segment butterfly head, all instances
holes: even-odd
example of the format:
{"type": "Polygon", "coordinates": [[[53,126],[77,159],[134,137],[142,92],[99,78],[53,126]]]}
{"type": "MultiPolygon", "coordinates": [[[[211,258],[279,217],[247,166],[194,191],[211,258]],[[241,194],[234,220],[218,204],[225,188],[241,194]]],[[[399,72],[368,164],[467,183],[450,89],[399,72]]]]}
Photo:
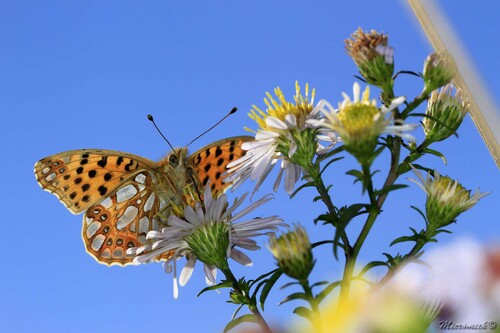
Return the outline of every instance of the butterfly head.
{"type": "Polygon", "coordinates": [[[161,165],[164,172],[171,172],[180,171],[186,169],[188,164],[188,153],[187,148],[184,147],[180,148],[176,148],[169,153],[166,157],[162,159],[159,163],[161,165]]]}

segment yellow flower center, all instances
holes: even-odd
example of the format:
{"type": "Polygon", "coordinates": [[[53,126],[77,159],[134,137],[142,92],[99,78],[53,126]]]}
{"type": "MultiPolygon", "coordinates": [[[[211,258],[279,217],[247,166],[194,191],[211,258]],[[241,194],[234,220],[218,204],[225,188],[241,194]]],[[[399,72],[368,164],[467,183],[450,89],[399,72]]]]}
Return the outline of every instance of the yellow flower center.
{"type": "MultiPolygon", "coordinates": [[[[254,104],[249,114],[249,117],[257,122],[260,130],[268,130],[275,131],[275,129],[269,128],[266,123],[266,118],[269,116],[285,121],[285,117],[289,114],[293,114],[296,118],[298,128],[304,127],[306,118],[310,114],[314,107],[315,90],[312,88],[310,101],[309,99],[309,87],[307,83],[305,86],[305,95],[301,95],[299,83],[296,81],[296,92],[294,98],[294,102],[287,101],[283,93],[279,87],[273,89],[277,99],[276,100],[268,91],[266,94],[267,98],[263,98],[267,108],[264,112],[254,104]]],[[[247,128],[247,130],[254,132],[252,131],[247,128]]]]}
{"type": "Polygon", "coordinates": [[[339,111],[338,118],[342,125],[345,130],[352,135],[361,134],[365,133],[372,130],[376,122],[375,116],[381,112],[377,107],[373,105],[369,105],[362,103],[353,103],[349,104],[339,111]]]}
{"type": "Polygon", "coordinates": [[[457,182],[457,185],[453,192],[452,192],[455,181],[448,177],[440,177],[434,180],[432,184],[435,193],[437,194],[436,197],[443,202],[450,203],[457,203],[457,204],[465,202],[470,199],[470,191],[464,188],[461,184],[457,182]]]}

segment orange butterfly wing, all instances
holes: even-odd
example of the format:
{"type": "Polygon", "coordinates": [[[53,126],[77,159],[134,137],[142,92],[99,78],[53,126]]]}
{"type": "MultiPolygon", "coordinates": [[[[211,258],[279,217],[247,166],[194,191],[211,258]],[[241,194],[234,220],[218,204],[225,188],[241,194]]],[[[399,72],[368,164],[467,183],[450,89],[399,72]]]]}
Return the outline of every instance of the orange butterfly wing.
{"type": "Polygon", "coordinates": [[[198,176],[200,183],[204,186],[209,183],[214,194],[219,194],[224,192],[231,184],[231,182],[222,182],[227,175],[225,175],[227,164],[245,155],[246,151],[242,150],[241,147],[242,143],[246,142],[253,141],[255,137],[247,136],[238,136],[224,139],[215,142],[200,149],[191,155],[188,162],[198,176]]]}
{"type": "MultiPolygon", "coordinates": [[[[164,174],[160,171],[163,162],[157,163],[139,156],[110,150],[85,149],[64,152],[43,159],[35,164],[35,173],[37,180],[42,188],[54,194],[74,215],[84,211],[82,235],[86,249],[98,262],[108,265],[126,265],[132,263],[133,257],[126,254],[128,248],[151,244],[145,237],[150,230],[159,230],[164,226],[156,215],[168,205],[160,194],[176,191],[167,184],[157,181],[164,174]]],[[[203,186],[209,183],[215,195],[224,191],[232,184],[223,182],[227,164],[246,154],[241,148],[241,143],[254,140],[249,136],[240,136],[220,140],[198,150],[188,158],[187,163],[203,186]]],[[[168,259],[171,254],[165,254],[156,259],[168,259]]],[[[187,184],[190,178],[185,176],[187,184]]]]}
{"type": "Polygon", "coordinates": [[[83,220],[82,236],[87,252],[93,256],[98,262],[108,265],[118,264],[123,265],[130,264],[134,258],[126,255],[126,248],[148,244],[145,237],[149,230],[158,230],[159,222],[153,217],[165,204],[155,192],[155,184],[156,164],[152,161],[135,155],[109,150],[88,149],[68,151],[45,158],[35,164],[35,173],[37,180],[42,188],[54,194],[72,213],[77,214],[86,210],[83,220]]]}

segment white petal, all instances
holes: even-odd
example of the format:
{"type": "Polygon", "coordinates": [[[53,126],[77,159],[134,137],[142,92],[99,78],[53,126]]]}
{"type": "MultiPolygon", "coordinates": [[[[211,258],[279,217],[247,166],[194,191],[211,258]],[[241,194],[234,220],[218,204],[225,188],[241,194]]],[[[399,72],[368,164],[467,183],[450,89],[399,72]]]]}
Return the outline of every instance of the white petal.
{"type": "MultiPolygon", "coordinates": [[[[260,141],[261,140],[274,139],[278,137],[279,137],[279,133],[278,133],[271,131],[261,131],[256,134],[255,139],[260,141]]],[[[242,144],[242,148],[245,143],[253,143],[251,142],[246,142],[242,144]]]]}
{"type": "Polygon", "coordinates": [[[296,118],[294,114],[287,114],[285,117],[285,122],[288,128],[297,127],[297,122],[296,118]]]}
{"type": "Polygon", "coordinates": [[[184,209],[184,215],[185,219],[195,226],[199,226],[203,223],[202,222],[199,218],[199,217],[192,207],[193,206],[187,205],[186,205],[184,209]]]}
{"type": "Polygon", "coordinates": [[[276,179],[273,186],[273,191],[276,192],[277,192],[284,172],[284,169],[280,168],[280,170],[276,179]]]}
{"type": "Polygon", "coordinates": [[[208,285],[215,285],[216,283],[216,274],[217,268],[214,266],[209,265],[205,264],[204,266],[204,270],[205,274],[206,282],[208,285]]]}
{"type": "Polygon", "coordinates": [[[279,119],[271,116],[268,116],[265,121],[266,125],[269,127],[274,128],[280,130],[284,130],[288,129],[286,123],[285,123],[279,119]]]}
{"type": "Polygon", "coordinates": [[[174,261],[173,265],[174,269],[173,280],[173,295],[174,299],[177,299],[178,297],[179,292],[178,287],[176,272],[176,262],[174,261]]]}
{"type": "Polygon", "coordinates": [[[243,143],[241,147],[243,148],[241,149],[248,151],[260,148],[269,146],[269,145],[274,143],[277,140],[274,138],[267,138],[265,139],[259,139],[255,141],[247,142],[243,143]]]}
{"type": "Polygon", "coordinates": [[[296,143],[292,140],[293,141],[290,141],[289,153],[288,154],[289,158],[291,158],[293,156],[297,149],[297,147],[296,143]]]}
{"type": "Polygon", "coordinates": [[[242,265],[249,267],[253,266],[253,262],[252,261],[247,255],[242,252],[238,250],[233,248],[232,250],[231,248],[231,253],[230,257],[242,265]]]}
{"type": "Polygon", "coordinates": [[[359,102],[360,100],[360,86],[356,81],[353,85],[353,94],[354,102],[359,102]]]}
{"type": "Polygon", "coordinates": [[[183,268],[179,277],[179,282],[180,286],[184,286],[189,280],[194,270],[195,265],[197,260],[195,256],[191,255],[188,261],[184,267],[183,268]]]}

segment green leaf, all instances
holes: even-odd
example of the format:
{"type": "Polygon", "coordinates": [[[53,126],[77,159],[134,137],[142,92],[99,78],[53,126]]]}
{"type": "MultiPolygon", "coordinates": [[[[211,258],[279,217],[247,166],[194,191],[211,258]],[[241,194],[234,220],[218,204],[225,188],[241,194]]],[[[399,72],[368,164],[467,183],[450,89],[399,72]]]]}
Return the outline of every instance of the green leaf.
{"type": "Polygon", "coordinates": [[[305,293],[301,292],[297,292],[288,296],[277,304],[280,305],[293,300],[299,299],[303,300],[308,301],[308,297],[305,293]]]}
{"type": "Polygon", "coordinates": [[[290,196],[290,199],[292,199],[298,192],[304,188],[309,187],[315,187],[314,182],[310,181],[310,182],[305,183],[300,186],[296,189],[294,191],[290,196]]]}
{"type": "Polygon", "coordinates": [[[279,288],[281,289],[279,290],[283,290],[291,286],[296,285],[300,285],[300,283],[296,281],[294,281],[292,282],[287,283],[279,288]]]}
{"type": "Polygon", "coordinates": [[[327,244],[333,243],[333,240],[325,240],[323,241],[322,241],[311,243],[311,248],[314,248],[322,245],[327,244]]]}
{"type": "Polygon", "coordinates": [[[313,288],[323,285],[328,284],[328,282],[326,281],[321,281],[317,282],[311,285],[310,289],[312,290],[313,288]]]}
{"type": "Polygon", "coordinates": [[[312,315],[312,311],[310,309],[300,306],[302,307],[298,307],[292,312],[307,319],[311,319],[312,315]]]}
{"type": "Polygon", "coordinates": [[[329,158],[330,157],[342,152],[346,149],[345,148],[343,145],[323,155],[317,157],[316,162],[321,162],[329,158]]]}
{"type": "Polygon", "coordinates": [[[416,169],[424,171],[427,173],[428,172],[432,173],[430,174],[432,175],[434,174],[434,170],[430,168],[425,167],[419,164],[412,163],[411,165],[416,169]]]}
{"type": "Polygon", "coordinates": [[[239,312],[243,307],[246,304],[241,304],[235,311],[231,317],[231,319],[234,319],[239,312]]]}
{"type": "Polygon", "coordinates": [[[447,161],[444,155],[441,153],[439,151],[428,148],[427,148],[423,150],[423,152],[429,154],[434,155],[442,159],[444,164],[447,165],[447,161]]]}
{"type": "Polygon", "coordinates": [[[366,213],[367,212],[362,212],[360,213],[359,211],[364,208],[368,209],[370,206],[369,204],[359,203],[355,204],[353,204],[347,207],[342,207],[339,211],[339,221],[342,226],[346,227],[351,220],[355,217],[362,214],[366,213]]]}
{"type": "Polygon", "coordinates": [[[362,270],[360,271],[359,275],[362,276],[367,273],[370,269],[381,266],[389,267],[389,264],[383,261],[372,261],[364,266],[362,270]]]}
{"type": "Polygon", "coordinates": [[[322,175],[331,164],[337,161],[344,159],[344,157],[337,157],[339,158],[335,158],[327,162],[322,168],[319,174],[320,174],[320,176],[322,175]]]}
{"type": "Polygon", "coordinates": [[[247,322],[257,323],[257,318],[252,314],[246,314],[230,321],[225,327],[223,331],[223,333],[226,333],[233,328],[242,323],[247,322]]]}
{"type": "Polygon", "coordinates": [[[259,303],[262,310],[264,310],[264,304],[266,300],[268,295],[275,283],[276,283],[283,273],[282,269],[277,269],[266,281],[263,288],[259,299],[259,303]]]}
{"type": "Polygon", "coordinates": [[[416,211],[421,215],[424,220],[426,225],[428,225],[428,221],[425,215],[418,207],[414,206],[409,206],[416,211]]]}
{"type": "Polygon", "coordinates": [[[402,236],[397,238],[390,243],[390,246],[392,246],[399,243],[406,242],[416,242],[416,240],[414,236],[402,236]]]}
{"type": "Polygon", "coordinates": [[[280,268],[277,268],[273,270],[263,274],[254,280],[249,280],[248,283],[251,288],[255,283],[256,283],[270,275],[275,273],[280,268]]]}
{"type": "Polygon", "coordinates": [[[331,293],[336,287],[340,286],[341,282],[342,281],[336,281],[331,283],[326,287],[316,296],[316,301],[317,299],[318,303],[321,303],[325,297],[331,293]]]}
{"type": "Polygon", "coordinates": [[[393,185],[382,188],[384,189],[377,190],[373,193],[378,196],[379,195],[393,191],[405,188],[410,186],[403,184],[393,184],[393,185]]]}
{"type": "Polygon", "coordinates": [[[361,171],[354,169],[352,169],[348,171],[347,170],[346,174],[350,175],[356,178],[358,180],[356,181],[362,180],[364,179],[364,175],[361,171]]]}
{"type": "Polygon", "coordinates": [[[202,294],[207,291],[220,289],[223,288],[230,288],[232,287],[232,283],[228,281],[224,281],[216,285],[206,287],[200,291],[197,295],[198,298],[201,294],[202,294]]]}

